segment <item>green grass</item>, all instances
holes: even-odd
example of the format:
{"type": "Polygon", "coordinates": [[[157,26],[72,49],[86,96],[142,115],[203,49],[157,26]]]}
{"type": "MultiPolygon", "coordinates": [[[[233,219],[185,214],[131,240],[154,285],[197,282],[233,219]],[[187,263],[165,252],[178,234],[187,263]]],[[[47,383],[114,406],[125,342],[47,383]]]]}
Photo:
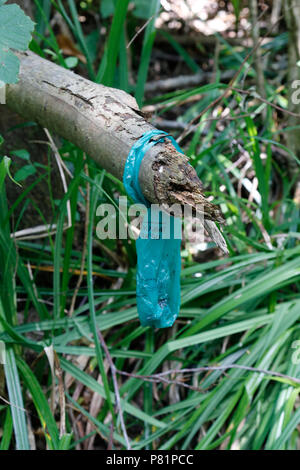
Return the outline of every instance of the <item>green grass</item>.
{"type": "MultiPolygon", "coordinates": [[[[181,304],[179,319],[171,329],[154,331],[140,326],[136,309],[135,286],[136,257],[134,244],[127,241],[105,240],[100,243],[95,236],[95,209],[100,202],[117,202],[118,195],[124,195],[123,186],[71,143],[64,140],[59,152],[73,175],[66,194],[56,202],[49,187],[49,197],[52,203],[51,219],[56,225],[56,232],[38,240],[15,240],[10,237],[30,203],[25,201],[36,188],[22,181],[23,191],[15,203],[8,206],[5,190],[10,171],[14,175],[13,165],[3,158],[0,165],[0,339],[6,343],[7,362],[0,372],[0,397],[0,449],[28,449],[32,438],[28,426],[39,433],[33,434],[39,448],[72,449],[94,437],[97,447],[107,448],[112,435],[114,449],[126,449],[126,444],[116,404],[117,398],[108,362],[96,332],[102,331],[116,369],[146,376],[166,370],[230,364],[279,372],[300,379],[300,364],[294,363],[295,341],[300,339],[300,254],[299,207],[293,197],[293,183],[275,158],[277,148],[290,152],[282,137],[287,130],[268,105],[266,122],[262,120],[263,107],[260,102],[246,101],[240,92],[235,91],[221,103],[232,118],[220,126],[207,111],[202,117],[199,126],[182,145],[204,185],[206,192],[220,205],[226,220],[224,231],[230,252],[228,257],[212,259],[207,251],[203,262],[194,261],[188,243],[182,249],[181,304]],[[88,218],[83,280],[77,294],[74,313],[68,314],[82,262],[85,217],[88,218]],[[52,345],[57,358],[55,382],[55,406],[50,402],[53,386],[51,368],[44,349],[52,345]],[[84,428],[91,422],[91,430],[82,437],[76,431],[76,417],[84,428]],[[232,166],[243,154],[250,170],[243,174],[243,166],[232,166]],[[94,396],[101,397],[101,405],[95,412],[89,407],[94,396]],[[59,392],[59,371],[65,376],[64,390],[59,392]],[[249,199],[249,186],[257,182],[253,199],[249,199]],[[70,205],[72,226],[65,229],[70,205]],[[64,414],[60,393],[66,398],[66,409],[64,414]],[[279,180],[281,192],[273,191],[279,180]],[[60,433],[62,418],[66,433],[60,433]]],[[[178,384],[150,383],[135,377],[118,375],[121,405],[132,449],[299,449],[299,384],[288,379],[237,368],[178,376],[197,391],[178,384]]],[[[54,5],[70,28],[79,47],[87,60],[85,74],[94,80],[128,89],[130,70],[123,67],[126,62],[127,21],[132,21],[126,3],[116,2],[113,18],[103,18],[109,29],[102,62],[93,58],[84,30],[77,20],[76,2],[68,1],[66,10],[61,1],[53,1],[54,5]]],[[[216,82],[189,90],[180,90],[153,98],[150,103],[166,105],[159,113],[163,118],[170,110],[176,111],[181,122],[188,123],[224,92],[226,85],[217,78],[216,82]],[[183,101],[199,94],[203,98],[182,107],[183,101]]],[[[153,21],[159,2],[152,2],[141,46],[143,55],[136,72],[136,86],[131,90],[142,104],[155,32],[153,21]]],[[[52,48],[54,60],[66,66],[49,25],[50,14],[42,2],[36,1],[40,50],[52,48]]],[[[218,69],[238,68],[247,52],[222,43],[218,69]]],[[[282,106],[285,102],[285,91],[275,93],[276,85],[268,85],[268,100],[282,106]]],[[[194,72],[198,64],[171,39],[172,46],[194,72]]],[[[50,168],[39,168],[38,181],[48,182],[50,168]]],[[[138,47],[134,42],[129,50],[138,56],[138,47]]],[[[256,75],[251,67],[246,69],[251,79],[256,75]]],[[[286,42],[277,46],[283,53],[286,42]]]]}

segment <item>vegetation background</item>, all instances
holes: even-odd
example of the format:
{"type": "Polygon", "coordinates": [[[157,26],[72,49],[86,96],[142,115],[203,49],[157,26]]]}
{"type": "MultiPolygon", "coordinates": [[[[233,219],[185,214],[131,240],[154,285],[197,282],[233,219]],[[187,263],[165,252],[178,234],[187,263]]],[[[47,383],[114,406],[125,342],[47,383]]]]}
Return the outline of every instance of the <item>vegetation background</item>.
{"type": "Polygon", "coordinates": [[[52,136],[33,122],[26,122],[2,105],[0,119],[1,155],[10,157],[12,181],[6,177],[5,158],[0,161],[0,339],[6,344],[6,365],[0,365],[0,449],[249,449],[299,449],[300,332],[299,129],[300,106],[293,97],[295,80],[300,80],[300,50],[299,1],[130,0],[26,0],[19,3],[36,23],[30,50],[98,83],[119,88],[133,95],[156,127],[174,134],[202,180],[206,195],[220,206],[227,222],[223,229],[230,255],[224,256],[213,243],[182,243],[182,300],[179,318],[171,329],[152,330],[139,325],[135,294],[136,251],[132,240],[98,240],[95,235],[95,207],[101,202],[116,202],[125,192],[122,184],[102,169],[71,142],[52,136]],[[63,185],[55,156],[63,163],[67,186],[63,185]]]}

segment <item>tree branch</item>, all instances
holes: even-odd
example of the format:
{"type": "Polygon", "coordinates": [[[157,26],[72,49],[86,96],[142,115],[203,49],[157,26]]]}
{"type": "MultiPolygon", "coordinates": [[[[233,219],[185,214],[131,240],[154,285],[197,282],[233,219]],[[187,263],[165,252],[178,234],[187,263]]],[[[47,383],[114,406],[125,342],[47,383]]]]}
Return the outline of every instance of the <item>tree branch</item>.
{"type": "MultiPolygon", "coordinates": [[[[6,102],[9,107],[27,119],[32,120],[72,142],[92,157],[101,166],[122,181],[124,166],[131,147],[144,133],[154,128],[145,118],[144,114],[140,111],[134,98],[123,91],[97,84],[38,56],[31,52],[18,53],[21,63],[19,80],[17,84],[7,86],[6,102]]],[[[208,201],[203,195],[202,185],[193,167],[188,164],[188,157],[176,151],[171,143],[166,141],[152,147],[142,162],[139,176],[141,188],[144,195],[151,203],[164,204],[188,204],[195,207],[201,203],[204,208],[205,218],[209,220],[223,222],[223,218],[218,207],[208,201]]],[[[215,225],[215,240],[218,245],[221,235],[215,225]]],[[[225,243],[220,247],[224,249],[225,243]]]]}

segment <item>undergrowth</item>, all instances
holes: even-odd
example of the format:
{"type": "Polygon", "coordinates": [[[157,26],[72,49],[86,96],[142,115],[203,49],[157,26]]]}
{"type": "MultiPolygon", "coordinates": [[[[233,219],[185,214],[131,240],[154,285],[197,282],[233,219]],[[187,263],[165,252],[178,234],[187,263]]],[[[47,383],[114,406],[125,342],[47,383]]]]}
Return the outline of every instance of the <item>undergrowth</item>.
{"type": "MultiPolygon", "coordinates": [[[[51,225],[45,220],[45,237],[36,239],[31,233],[17,235],[23,214],[28,208],[28,198],[39,178],[48,178],[49,168],[37,168],[37,178],[29,187],[22,178],[23,192],[12,206],[4,195],[10,161],[3,158],[0,167],[0,258],[1,268],[0,301],[0,339],[6,344],[6,363],[1,373],[0,427],[1,431],[0,449],[29,449],[33,433],[37,448],[63,449],[82,448],[107,448],[109,442],[117,449],[127,448],[124,424],[132,449],[296,449],[299,445],[298,427],[300,422],[299,393],[300,364],[296,353],[299,339],[300,293],[299,199],[294,198],[294,181],[279,158],[284,153],[293,158],[286,141],[286,90],[271,71],[265,71],[268,104],[241,92],[253,86],[255,75],[251,57],[244,63],[248,48],[236,48],[223,40],[215,68],[215,79],[211,84],[154,96],[144,96],[144,88],[150,69],[155,35],[154,20],[159,11],[159,2],[150,2],[142,20],[127,12],[128,2],[115,2],[114,12],[102,10],[101,20],[108,30],[106,45],[102,44],[102,61],[98,57],[94,29],[85,34],[78,17],[76,1],[52,1],[52,9],[47,8],[47,2],[35,0],[38,29],[30,48],[66,67],[78,65],[77,71],[93,80],[131,92],[161,120],[173,113],[186,130],[192,119],[201,114],[200,122],[181,144],[203,183],[207,195],[220,206],[226,220],[223,230],[230,253],[224,258],[210,241],[197,249],[188,243],[182,245],[181,306],[179,318],[171,329],[153,330],[140,326],[136,309],[135,286],[136,255],[134,241],[98,240],[95,234],[95,209],[100,202],[118,202],[118,197],[125,194],[123,185],[70,142],[62,141],[59,153],[70,174],[66,194],[58,201],[49,193],[53,209],[51,225]],[[55,8],[69,28],[85,61],[67,60],[61,51],[50,23],[55,8]],[[225,70],[239,71],[234,89],[213,108],[203,112],[229,85],[221,79],[225,70]],[[128,51],[126,47],[136,24],[142,24],[152,18],[128,51]],[[185,374],[182,370],[210,366],[233,367],[185,374]],[[150,382],[135,375],[147,376],[174,369],[178,371],[166,376],[154,376],[150,382]],[[113,381],[111,358],[116,369],[120,404],[113,381]],[[134,81],[128,66],[128,53],[134,65],[134,81]],[[267,373],[254,371],[246,368],[264,369],[267,373]],[[109,358],[103,348],[103,340],[108,348],[109,358]],[[283,376],[271,375],[274,370],[283,376]]],[[[196,72],[201,64],[172,39],[168,47],[174,49],[189,71],[196,72]]],[[[265,54],[285,53],[288,39],[284,33],[268,44],[265,54]]],[[[94,8],[93,2],[86,2],[86,14],[94,8]]],[[[43,206],[36,211],[43,216],[43,206]]],[[[47,156],[54,158],[50,147],[47,156]]]]}

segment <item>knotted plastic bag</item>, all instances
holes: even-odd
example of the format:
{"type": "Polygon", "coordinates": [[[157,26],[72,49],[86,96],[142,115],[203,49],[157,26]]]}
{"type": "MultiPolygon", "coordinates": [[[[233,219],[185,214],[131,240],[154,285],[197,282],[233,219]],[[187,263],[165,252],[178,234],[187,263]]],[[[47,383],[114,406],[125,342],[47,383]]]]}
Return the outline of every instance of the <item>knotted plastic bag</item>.
{"type": "Polygon", "coordinates": [[[127,193],[135,203],[144,204],[147,208],[147,216],[143,221],[139,237],[136,241],[137,259],[136,291],[138,312],[141,324],[158,328],[163,328],[172,326],[178,315],[180,307],[180,282],[181,260],[180,254],[181,234],[181,220],[170,215],[151,205],[146,199],[142,193],[139,182],[139,171],[142,160],[146,153],[151,147],[167,138],[171,139],[172,143],[179,152],[183,153],[174,139],[162,131],[154,130],[146,133],[133,145],[126,161],[123,178],[124,185],[127,193]],[[167,240],[163,228],[169,223],[169,231],[167,240]],[[157,140],[151,140],[154,136],[162,134],[162,138],[157,140]]]}

